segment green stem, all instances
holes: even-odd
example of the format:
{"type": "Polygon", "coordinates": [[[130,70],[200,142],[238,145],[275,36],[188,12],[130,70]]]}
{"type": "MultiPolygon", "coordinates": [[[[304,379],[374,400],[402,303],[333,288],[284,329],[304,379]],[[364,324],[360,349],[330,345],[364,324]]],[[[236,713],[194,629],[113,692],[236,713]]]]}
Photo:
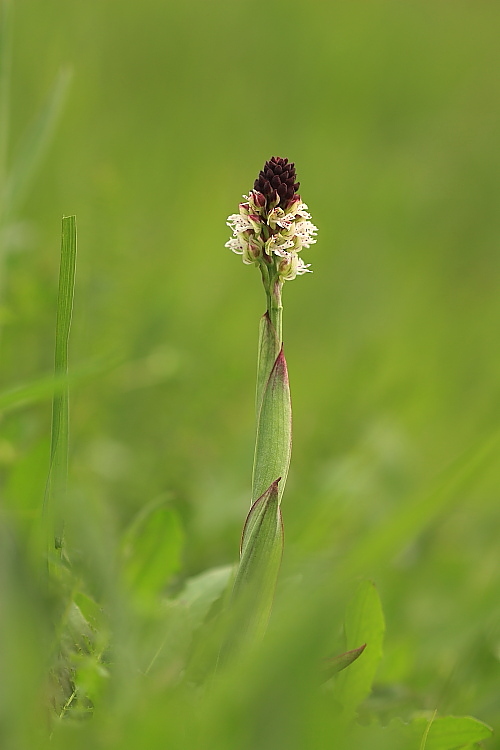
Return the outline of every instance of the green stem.
{"type": "Polygon", "coordinates": [[[274,326],[279,343],[282,344],[282,307],[281,294],[282,282],[277,278],[272,285],[272,289],[267,294],[267,308],[272,325],[274,326]]]}

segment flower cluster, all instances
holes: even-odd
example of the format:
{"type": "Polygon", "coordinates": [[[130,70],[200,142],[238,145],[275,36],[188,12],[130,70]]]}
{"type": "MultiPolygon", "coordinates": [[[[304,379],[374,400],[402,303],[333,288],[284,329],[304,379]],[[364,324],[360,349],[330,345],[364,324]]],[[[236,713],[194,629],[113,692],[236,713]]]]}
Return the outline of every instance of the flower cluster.
{"type": "Polygon", "coordinates": [[[290,280],[309,271],[309,267],[298,254],[303,247],[308,248],[316,242],[317,227],[310,221],[311,217],[297,192],[300,184],[296,180],[294,163],[289,163],[287,159],[272,157],[264,166],[254,184],[254,189],[244,196],[245,202],[239,204],[239,213],[228,216],[227,224],[233,232],[233,237],[224,245],[234,252],[241,255],[244,263],[273,265],[279,278],[283,280],[290,280]]]}

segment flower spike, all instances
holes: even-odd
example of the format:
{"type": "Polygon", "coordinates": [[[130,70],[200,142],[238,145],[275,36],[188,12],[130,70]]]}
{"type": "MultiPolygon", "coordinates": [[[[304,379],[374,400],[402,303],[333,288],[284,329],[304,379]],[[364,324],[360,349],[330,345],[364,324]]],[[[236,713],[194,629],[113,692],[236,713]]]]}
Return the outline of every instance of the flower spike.
{"type": "Polygon", "coordinates": [[[305,264],[297,254],[304,248],[308,248],[316,242],[317,227],[310,221],[311,217],[298,192],[300,184],[296,178],[295,164],[286,158],[273,157],[265,163],[248,196],[244,195],[245,202],[239,204],[239,214],[229,215],[227,223],[234,235],[225,245],[234,252],[241,255],[244,263],[260,266],[265,286],[269,290],[277,281],[280,285],[286,280],[292,280],[297,276],[310,271],[310,264],[305,264]]]}

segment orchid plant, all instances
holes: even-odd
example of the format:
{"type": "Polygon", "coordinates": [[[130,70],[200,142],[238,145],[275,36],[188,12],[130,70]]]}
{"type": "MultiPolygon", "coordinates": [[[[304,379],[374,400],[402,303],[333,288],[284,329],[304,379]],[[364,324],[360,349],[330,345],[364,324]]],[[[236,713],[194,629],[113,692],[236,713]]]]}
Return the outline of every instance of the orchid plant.
{"type": "Polygon", "coordinates": [[[316,242],[317,227],[312,223],[308,208],[298,193],[300,184],[296,179],[295,164],[285,158],[273,157],[265,163],[254,183],[254,187],[239,205],[239,213],[230,215],[226,221],[234,234],[225,246],[241,256],[244,263],[257,266],[260,270],[267,300],[267,309],[260,321],[256,397],[256,433],[251,496],[252,505],[243,529],[239,565],[233,585],[232,601],[239,599],[244,591],[251,604],[244,609],[253,615],[245,618],[245,630],[258,637],[263,636],[270,613],[283,550],[283,530],[281,504],[291,457],[292,433],[292,416],[288,373],[282,339],[282,288],[284,283],[310,271],[310,264],[305,264],[299,253],[316,242]]]}

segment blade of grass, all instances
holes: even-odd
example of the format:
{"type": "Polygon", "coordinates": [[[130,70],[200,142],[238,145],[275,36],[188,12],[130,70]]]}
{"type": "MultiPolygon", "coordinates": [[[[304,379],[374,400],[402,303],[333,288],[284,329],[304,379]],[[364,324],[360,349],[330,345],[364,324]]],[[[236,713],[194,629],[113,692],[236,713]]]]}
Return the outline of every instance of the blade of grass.
{"type": "MultiPolygon", "coordinates": [[[[62,508],[66,493],[68,472],[69,420],[69,390],[67,385],[53,396],[52,423],[49,473],[44,503],[44,510],[48,524],[48,542],[50,551],[54,542],[57,548],[61,548],[64,523],[62,508]]],[[[68,354],[74,295],[77,244],[75,215],[62,218],[62,231],[59,285],[57,304],[55,347],[55,378],[68,377],[68,354]]]]}

